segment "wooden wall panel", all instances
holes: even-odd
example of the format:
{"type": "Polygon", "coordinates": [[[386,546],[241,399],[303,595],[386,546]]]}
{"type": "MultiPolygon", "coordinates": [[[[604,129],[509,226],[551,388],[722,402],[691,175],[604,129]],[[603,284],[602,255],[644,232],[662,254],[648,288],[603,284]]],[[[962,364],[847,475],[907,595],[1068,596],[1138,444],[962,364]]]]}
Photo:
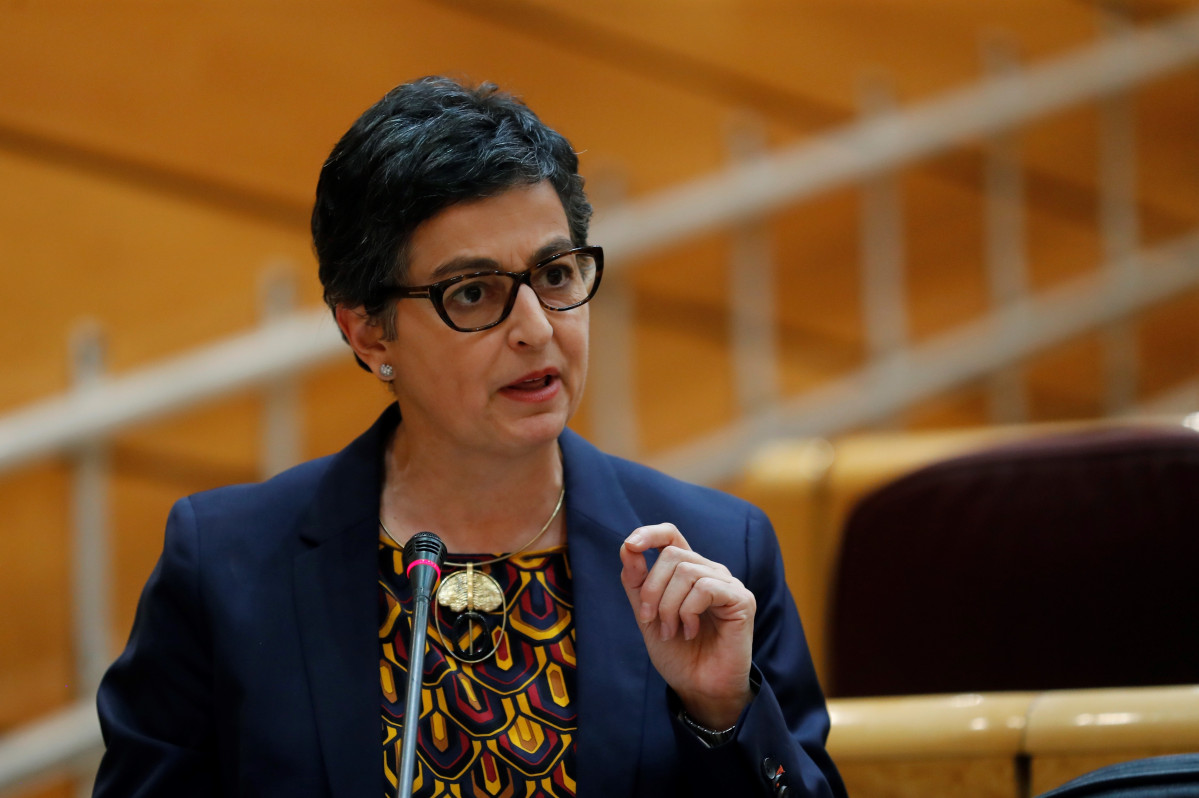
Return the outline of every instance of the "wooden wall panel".
{"type": "Polygon", "coordinates": [[[83,318],[95,321],[107,332],[109,367],[118,373],[254,325],[260,317],[260,282],[267,269],[293,270],[301,287],[301,297],[311,303],[317,296],[309,243],[303,234],[138,187],[0,151],[0,220],[3,250],[0,265],[8,300],[0,336],[0,408],[11,408],[67,387],[68,342],[74,325],[83,318]]]}
{"type": "Polygon", "coordinates": [[[0,732],[51,710],[73,696],[70,639],[70,593],[71,551],[67,534],[67,469],[55,463],[0,477],[0,507],[4,507],[3,522],[0,526],[0,558],[5,574],[0,580],[0,605],[7,609],[0,614],[0,732]]]}
{"type": "Polygon", "coordinates": [[[1060,786],[1070,780],[1100,768],[1121,762],[1126,762],[1150,757],[1184,753],[1195,753],[1193,748],[1164,744],[1160,746],[1135,750],[1103,753],[1083,752],[1071,754],[1061,754],[1035,757],[1032,761],[1030,795],[1037,795],[1060,786]]]}
{"type": "Polygon", "coordinates": [[[571,43],[530,29],[505,29],[448,5],[427,2],[347,8],[318,4],[287,6],[218,2],[201,6],[139,5],[135,13],[83,5],[67,18],[56,8],[40,6],[7,7],[0,18],[0,69],[19,78],[0,86],[0,127],[159,168],[174,174],[207,180],[301,210],[310,198],[319,165],[332,145],[358,113],[396,83],[427,73],[448,72],[477,80],[490,79],[514,87],[593,160],[619,159],[634,190],[667,184],[706,169],[721,157],[723,106],[697,93],[688,94],[644,80],[601,56],[580,53],[571,43]]]}
{"type": "MultiPolygon", "coordinates": [[[[619,35],[666,53],[657,57],[697,83],[705,64],[763,86],[760,93],[783,106],[783,96],[810,109],[806,115],[794,111],[793,118],[827,122],[826,114],[853,109],[864,71],[894,76],[902,97],[915,98],[952,87],[964,76],[975,73],[979,65],[979,40],[982,35],[1003,33],[1020,42],[1028,56],[1038,58],[1089,41],[1096,25],[1093,10],[1084,5],[1055,3],[1049,8],[1035,0],[989,0],[973,3],[938,0],[883,5],[872,0],[809,0],[803,4],[706,0],[681,11],[679,4],[616,0],[576,5],[559,0],[532,0],[526,3],[487,3],[483,0],[459,0],[458,5],[473,9],[493,6],[492,19],[528,8],[569,18],[582,28],[619,35]]],[[[712,90],[749,92],[732,78],[712,90]]],[[[781,117],[791,109],[784,107],[774,109],[781,117]]],[[[648,72],[652,66],[632,60],[648,72]]]]}
{"type": "Polygon", "coordinates": [[[984,798],[1020,798],[1017,776],[1012,757],[950,757],[913,761],[848,762],[839,765],[849,794],[857,798],[925,798],[930,796],[984,798]]]}
{"type": "Polygon", "coordinates": [[[1147,400],[1162,392],[1177,388],[1179,384],[1191,378],[1199,367],[1199,336],[1194,328],[1199,315],[1199,291],[1193,291],[1154,308],[1137,320],[1139,355],[1138,375],[1140,395],[1147,400]]]}
{"type": "Polygon", "coordinates": [[[56,778],[51,780],[36,783],[20,789],[11,798],[68,798],[79,793],[74,792],[75,782],[66,778],[56,778]]]}

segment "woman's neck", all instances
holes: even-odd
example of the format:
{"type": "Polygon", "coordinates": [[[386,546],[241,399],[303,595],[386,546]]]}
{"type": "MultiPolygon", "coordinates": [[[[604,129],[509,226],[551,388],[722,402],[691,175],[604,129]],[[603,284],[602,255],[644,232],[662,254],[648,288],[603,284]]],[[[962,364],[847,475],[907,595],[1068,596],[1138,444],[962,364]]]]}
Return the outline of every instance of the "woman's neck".
{"type": "MultiPolygon", "coordinates": [[[[392,536],[401,543],[417,531],[426,530],[438,534],[452,553],[512,552],[526,544],[544,525],[555,509],[563,483],[561,457],[556,441],[516,456],[473,452],[447,457],[447,446],[420,446],[404,436],[401,425],[386,452],[380,516],[392,536]]],[[[532,548],[542,549],[565,542],[565,513],[560,511],[532,548]]]]}

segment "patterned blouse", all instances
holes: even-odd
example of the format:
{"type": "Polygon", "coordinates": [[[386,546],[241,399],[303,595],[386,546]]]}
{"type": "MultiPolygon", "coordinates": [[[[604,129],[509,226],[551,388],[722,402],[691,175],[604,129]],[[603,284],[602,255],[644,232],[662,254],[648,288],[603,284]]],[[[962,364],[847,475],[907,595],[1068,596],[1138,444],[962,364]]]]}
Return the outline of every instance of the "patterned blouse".
{"type": "MultiPolygon", "coordinates": [[[[472,627],[449,608],[431,603],[424,671],[413,794],[422,798],[500,796],[528,798],[562,798],[575,795],[575,743],[577,724],[575,705],[575,638],[569,557],[564,546],[523,554],[477,569],[494,577],[503,592],[507,621],[505,628],[500,610],[483,614],[488,628],[472,627]],[[449,655],[445,643],[469,628],[488,636],[483,653],[498,645],[492,655],[473,665],[449,655]]],[[[382,751],[386,781],[394,792],[403,730],[411,611],[411,599],[402,563],[402,551],[388,536],[380,534],[379,561],[380,672],[382,692],[382,751]]],[[[481,562],[497,555],[451,555],[447,560],[481,562]]],[[[445,577],[459,569],[444,567],[445,577]]]]}

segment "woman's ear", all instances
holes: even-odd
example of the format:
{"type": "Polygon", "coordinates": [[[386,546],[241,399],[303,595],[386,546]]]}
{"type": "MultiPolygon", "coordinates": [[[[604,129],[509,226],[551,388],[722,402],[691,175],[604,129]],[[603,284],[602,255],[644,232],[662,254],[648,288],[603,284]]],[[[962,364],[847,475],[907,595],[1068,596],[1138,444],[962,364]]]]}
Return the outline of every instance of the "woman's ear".
{"type": "Polygon", "coordinates": [[[361,362],[365,364],[376,376],[385,381],[390,380],[394,375],[391,364],[387,361],[388,355],[383,326],[371,317],[362,306],[351,308],[344,305],[337,305],[335,311],[336,322],[343,336],[361,362]]]}

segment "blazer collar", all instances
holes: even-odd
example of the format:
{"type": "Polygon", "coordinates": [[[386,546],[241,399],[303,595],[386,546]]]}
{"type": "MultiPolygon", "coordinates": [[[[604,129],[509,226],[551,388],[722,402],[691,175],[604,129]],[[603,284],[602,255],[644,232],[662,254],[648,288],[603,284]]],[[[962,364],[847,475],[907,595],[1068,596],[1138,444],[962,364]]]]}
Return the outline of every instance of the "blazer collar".
{"type": "Polygon", "coordinates": [[[646,705],[650,697],[649,662],[641,632],[620,581],[619,545],[642,522],[628,499],[614,467],[614,461],[568,429],[560,438],[565,470],[568,541],[572,566],[576,636],[579,733],[577,751],[578,798],[632,794],[644,746],[646,705]]]}
{"type": "Polygon", "coordinates": [[[312,508],[301,531],[301,537],[307,542],[319,545],[344,530],[369,521],[373,525],[377,520],[379,500],[383,477],[383,458],[386,445],[400,420],[399,407],[393,402],[379,417],[374,424],[344,449],[331,457],[326,472],[317,489],[312,508]]]}
{"type": "MultiPolygon", "coordinates": [[[[334,798],[352,798],[379,793],[381,775],[377,625],[377,509],[382,482],[384,446],[401,417],[393,403],[367,431],[331,459],[300,535],[309,546],[294,559],[295,601],[321,744],[334,798]]],[[[579,732],[576,751],[578,795],[583,798],[632,793],[644,733],[649,664],[640,632],[620,582],[619,544],[641,523],[609,458],[569,429],[559,438],[563,454],[568,536],[572,566],[576,635],[579,732]]]]}
{"type": "Polygon", "coordinates": [[[393,403],[367,431],[332,458],[313,498],[312,507],[299,533],[306,545],[293,561],[294,596],[302,646],[323,757],[333,798],[358,798],[382,793],[380,714],[381,698],[378,667],[378,597],[377,518],[383,471],[383,454],[387,439],[400,419],[398,409],[393,403]]]}

